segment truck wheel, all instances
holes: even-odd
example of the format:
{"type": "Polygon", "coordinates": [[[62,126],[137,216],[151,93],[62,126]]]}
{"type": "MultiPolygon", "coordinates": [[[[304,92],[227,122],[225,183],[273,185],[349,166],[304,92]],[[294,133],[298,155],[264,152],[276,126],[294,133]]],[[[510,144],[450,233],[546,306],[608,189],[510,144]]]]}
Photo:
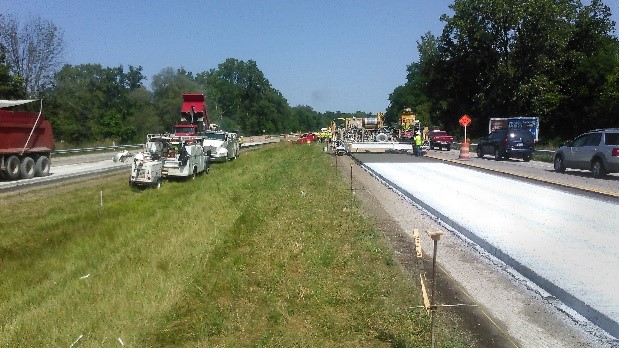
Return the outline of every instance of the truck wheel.
{"type": "Polygon", "coordinates": [[[35,176],[39,177],[48,176],[49,174],[50,168],[51,162],[50,164],[50,159],[46,156],[40,156],[37,160],[35,164],[35,176]]]}
{"type": "Polygon", "coordinates": [[[451,150],[451,146],[449,145],[447,145],[446,150],[449,151],[451,150]]]}
{"type": "Polygon", "coordinates": [[[20,172],[20,161],[18,157],[14,155],[9,157],[5,160],[5,165],[6,169],[4,173],[6,178],[10,180],[15,180],[19,178],[20,172]]]}
{"type": "Polygon", "coordinates": [[[499,148],[495,149],[494,155],[494,159],[497,161],[501,160],[501,157],[499,149],[497,149],[499,148]]]}
{"type": "Polygon", "coordinates": [[[34,177],[35,173],[35,164],[34,160],[30,157],[24,157],[19,167],[20,177],[23,179],[29,179],[34,177]]]}
{"type": "Polygon", "coordinates": [[[477,156],[478,158],[482,158],[484,154],[483,154],[481,146],[478,145],[477,148],[477,156]]]}
{"type": "Polygon", "coordinates": [[[156,189],[160,189],[162,184],[162,180],[163,179],[159,178],[156,183],[155,186],[156,189]]]}

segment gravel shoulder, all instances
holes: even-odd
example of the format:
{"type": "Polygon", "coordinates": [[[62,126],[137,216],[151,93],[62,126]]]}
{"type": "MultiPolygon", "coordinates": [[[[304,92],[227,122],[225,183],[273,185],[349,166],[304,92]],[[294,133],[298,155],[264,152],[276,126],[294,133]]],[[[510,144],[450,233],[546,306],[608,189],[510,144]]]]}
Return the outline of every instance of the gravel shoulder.
{"type": "Polygon", "coordinates": [[[396,258],[406,272],[411,273],[411,279],[419,279],[413,244],[412,230],[419,229],[426,270],[431,270],[433,243],[427,232],[444,232],[438,244],[437,261],[439,267],[437,271],[437,303],[456,306],[442,307],[437,311],[439,316],[462,328],[464,335],[469,337],[477,347],[619,347],[619,343],[519,275],[463,237],[442,224],[426,212],[378,180],[347,156],[341,156],[336,162],[345,180],[350,180],[351,164],[353,171],[353,190],[362,205],[364,213],[375,221],[394,251],[396,258]]]}

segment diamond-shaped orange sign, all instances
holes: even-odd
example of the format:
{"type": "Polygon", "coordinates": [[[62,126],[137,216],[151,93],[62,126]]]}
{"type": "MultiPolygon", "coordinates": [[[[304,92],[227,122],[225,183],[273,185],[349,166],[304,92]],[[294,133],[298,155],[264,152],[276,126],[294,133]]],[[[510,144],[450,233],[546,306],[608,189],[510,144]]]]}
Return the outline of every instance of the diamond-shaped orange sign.
{"type": "Polygon", "coordinates": [[[470,124],[472,120],[471,119],[468,115],[464,114],[459,120],[459,124],[464,127],[466,127],[470,124]]]}

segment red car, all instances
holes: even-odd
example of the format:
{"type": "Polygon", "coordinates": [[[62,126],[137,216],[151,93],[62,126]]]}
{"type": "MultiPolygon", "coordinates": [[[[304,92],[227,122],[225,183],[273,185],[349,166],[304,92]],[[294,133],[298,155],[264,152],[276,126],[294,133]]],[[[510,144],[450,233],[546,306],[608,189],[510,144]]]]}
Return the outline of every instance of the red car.
{"type": "Polygon", "coordinates": [[[304,143],[317,141],[318,137],[316,134],[312,133],[304,133],[298,138],[297,142],[300,143],[304,143]]]}

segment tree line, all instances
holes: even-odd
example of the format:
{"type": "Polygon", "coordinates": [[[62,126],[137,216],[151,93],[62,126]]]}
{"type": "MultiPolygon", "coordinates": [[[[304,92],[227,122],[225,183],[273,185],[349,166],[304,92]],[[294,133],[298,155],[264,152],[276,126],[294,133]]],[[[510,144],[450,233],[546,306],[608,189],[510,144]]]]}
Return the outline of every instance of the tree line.
{"type": "Polygon", "coordinates": [[[469,128],[474,137],[487,134],[489,117],[536,116],[540,118],[542,137],[568,139],[585,131],[596,128],[619,127],[619,47],[610,10],[601,0],[592,0],[585,6],[578,0],[455,0],[450,7],[454,14],[441,16],[444,27],[440,37],[427,32],[418,42],[419,60],[407,66],[407,81],[404,85],[396,87],[390,95],[390,105],[386,112],[387,119],[394,123],[404,106],[412,107],[423,123],[442,127],[459,135],[462,131],[457,119],[466,113],[474,120],[469,128]]]}
{"type": "Polygon", "coordinates": [[[205,93],[211,122],[219,124],[222,129],[239,131],[247,135],[287,133],[294,131],[314,131],[329,125],[332,119],[350,116],[339,112],[317,112],[309,106],[291,106],[282,94],[272,86],[253,60],[244,61],[229,58],[215,68],[195,74],[182,68],[165,68],[152,77],[150,88],[145,85],[146,77],[141,66],[130,66],[105,67],[99,64],[58,65],[63,49],[63,32],[52,23],[37,17],[21,26],[14,18],[0,14],[0,99],[40,98],[44,100],[44,113],[52,123],[56,140],[75,144],[103,141],[114,141],[122,143],[143,141],[146,134],[172,131],[175,124],[179,122],[183,93],[205,93]]]}

